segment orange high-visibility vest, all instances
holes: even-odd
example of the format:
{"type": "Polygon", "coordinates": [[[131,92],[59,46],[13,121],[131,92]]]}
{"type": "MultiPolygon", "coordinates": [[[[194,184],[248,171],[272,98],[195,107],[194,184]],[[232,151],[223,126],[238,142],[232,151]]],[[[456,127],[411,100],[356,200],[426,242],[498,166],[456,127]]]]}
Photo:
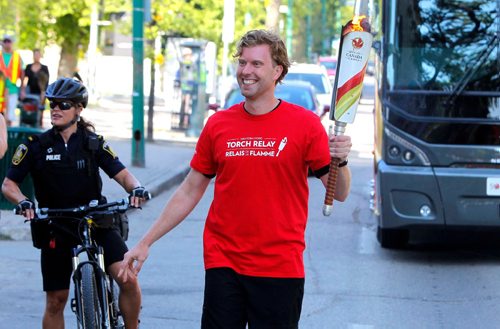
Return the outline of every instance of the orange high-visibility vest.
{"type": "Polygon", "coordinates": [[[14,51],[12,54],[9,64],[6,66],[4,61],[3,54],[0,50],[0,71],[4,77],[0,77],[0,112],[3,112],[5,108],[5,79],[9,79],[15,85],[17,81],[22,75],[21,68],[21,58],[18,52],[14,51]]]}
{"type": "Polygon", "coordinates": [[[0,75],[0,112],[2,112],[3,113],[5,109],[5,82],[4,77],[0,75]]]}
{"type": "Polygon", "coordinates": [[[5,76],[9,78],[14,85],[22,74],[21,69],[21,58],[18,52],[15,51],[13,52],[9,63],[7,67],[5,64],[5,61],[3,57],[3,54],[0,50],[0,71],[2,71],[4,75],[5,76]]]}

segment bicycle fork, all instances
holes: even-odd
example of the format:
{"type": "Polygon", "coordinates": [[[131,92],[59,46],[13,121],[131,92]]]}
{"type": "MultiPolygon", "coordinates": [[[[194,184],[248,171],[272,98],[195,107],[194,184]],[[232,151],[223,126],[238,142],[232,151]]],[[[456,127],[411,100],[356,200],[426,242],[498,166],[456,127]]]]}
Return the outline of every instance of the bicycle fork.
{"type": "Polygon", "coordinates": [[[82,293],[80,288],[81,273],[81,269],[84,264],[91,264],[94,268],[95,278],[97,286],[99,299],[101,300],[100,306],[101,308],[101,319],[103,327],[101,328],[111,328],[110,313],[110,305],[108,288],[110,288],[110,284],[109,279],[105,271],[104,256],[103,248],[99,246],[96,253],[97,258],[97,262],[89,260],[81,261],[80,258],[80,254],[86,251],[90,254],[93,252],[86,247],[80,246],[73,249],[72,265],[73,269],[73,275],[75,286],[75,297],[71,301],[71,308],[78,318],[78,329],[80,327],[82,312],[82,305],[79,305],[81,300],[81,295],[82,293]]]}

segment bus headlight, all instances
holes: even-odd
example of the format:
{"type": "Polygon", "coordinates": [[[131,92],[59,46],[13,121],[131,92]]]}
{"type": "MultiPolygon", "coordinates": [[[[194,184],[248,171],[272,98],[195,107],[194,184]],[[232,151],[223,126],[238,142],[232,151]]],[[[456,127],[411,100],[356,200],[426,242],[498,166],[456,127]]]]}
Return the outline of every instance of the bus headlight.
{"type": "Polygon", "coordinates": [[[391,145],[389,148],[389,155],[394,158],[398,157],[400,155],[400,151],[399,147],[395,145],[391,145]]]}
{"type": "Polygon", "coordinates": [[[385,127],[384,131],[387,136],[387,149],[388,159],[386,159],[388,164],[401,165],[405,164],[410,165],[430,166],[430,162],[425,152],[415,145],[407,140],[394,133],[386,127],[385,127]]]}
{"type": "Polygon", "coordinates": [[[408,162],[414,161],[412,160],[415,158],[415,154],[411,151],[410,150],[406,150],[403,155],[403,159],[408,162]]]}

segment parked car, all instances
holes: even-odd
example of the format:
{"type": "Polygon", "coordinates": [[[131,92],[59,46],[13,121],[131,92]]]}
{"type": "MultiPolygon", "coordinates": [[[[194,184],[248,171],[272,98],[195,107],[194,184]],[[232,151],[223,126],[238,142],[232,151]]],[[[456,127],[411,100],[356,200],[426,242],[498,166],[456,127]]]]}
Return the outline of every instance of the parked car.
{"type": "MultiPolygon", "coordinates": [[[[278,98],[293,104],[299,105],[315,113],[320,116],[329,111],[329,104],[326,108],[321,106],[317,97],[315,88],[309,82],[292,80],[290,81],[286,81],[276,86],[275,95],[278,98]]],[[[236,85],[227,95],[224,105],[222,109],[226,109],[245,100],[244,97],[241,93],[239,87],[236,85]]],[[[218,106],[214,104],[210,105],[210,109],[214,110],[218,106]]],[[[221,108],[217,109],[221,111],[221,108]]]]}
{"type": "Polygon", "coordinates": [[[373,60],[371,59],[369,59],[367,65],[366,74],[372,76],[375,74],[375,64],[373,60]]]}
{"type": "Polygon", "coordinates": [[[331,82],[333,84],[335,77],[337,65],[337,58],[330,56],[326,56],[324,57],[319,57],[318,62],[319,65],[324,67],[331,82]]]}
{"type": "Polygon", "coordinates": [[[311,83],[314,87],[316,91],[317,97],[319,102],[323,108],[326,106],[330,107],[333,90],[332,84],[328,77],[326,69],[324,67],[314,64],[295,64],[290,67],[288,72],[284,80],[285,82],[293,80],[305,81],[311,83]]]}

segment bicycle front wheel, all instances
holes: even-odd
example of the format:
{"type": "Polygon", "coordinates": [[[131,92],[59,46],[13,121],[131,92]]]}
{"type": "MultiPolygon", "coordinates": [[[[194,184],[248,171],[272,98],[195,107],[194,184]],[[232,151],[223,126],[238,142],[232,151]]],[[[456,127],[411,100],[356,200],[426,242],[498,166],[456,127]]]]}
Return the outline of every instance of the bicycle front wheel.
{"type": "Polygon", "coordinates": [[[81,302],[82,310],[81,315],[84,329],[94,329],[102,327],[101,320],[101,310],[99,300],[99,295],[96,282],[96,277],[94,268],[92,264],[88,263],[89,264],[83,264],[81,268],[81,302]]]}

